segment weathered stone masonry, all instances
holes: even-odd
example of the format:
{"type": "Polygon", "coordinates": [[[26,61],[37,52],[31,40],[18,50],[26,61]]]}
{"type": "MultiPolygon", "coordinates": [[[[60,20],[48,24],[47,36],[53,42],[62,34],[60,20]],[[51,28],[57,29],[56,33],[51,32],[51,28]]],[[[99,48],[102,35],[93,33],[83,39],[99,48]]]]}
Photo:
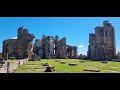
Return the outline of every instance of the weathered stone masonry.
{"type": "Polygon", "coordinates": [[[64,36],[60,41],[58,36],[55,36],[55,38],[51,36],[47,36],[43,35],[42,39],[36,39],[35,42],[33,50],[35,54],[39,55],[41,58],[48,58],[46,59],[55,58],[62,58],[60,59],[68,57],[69,58],[77,58],[77,47],[76,46],[72,46],[66,45],[66,39],[64,36]]]}
{"type": "Polygon", "coordinates": [[[32,57],[32,48],[33,50],[32,40],[36,37],[32,34],[29,34],[27,29],[24,29],[23,26],[18,28],[18,32],[17,39],[8,39],[3,41],[3,58],[7,60],[8,59],[11,57],[15,57],[17,59],[22,59],[26,58],[33,59],[29,57],[32,57]]]}
{"type": "Polygon", "coordinates": [[[14,71],[15,70],[22,65],[27,62],[28,62],[28,59],[23,59],[13,62],[5,62],[2,66],[1,68],[0,66],[0,73],[13,73],[14,71]]]}
{"type": "Polygon", "coordinates": [[[3,41],[3,55],[2,55],[5,60],[9,59],[10,58],[23,59],[28,58],[28,60],[37,60],[41,58],[45,59],[58,58],[77,58],[77,47],[75,46],[66,45],[66,39],[64,36],[60,41],[58,37],[59,36],[55,36],[55,38],[52,36],[47,36],[43,35],[42,38],[43,39],[37,39],[36,38],[35,43],[33,46],[32,42],[35,37],[33,34],[29,34],[27,29],[25,29],[22,27],[24,26],[18,28],[18,30],[17,39],[8,39],[3,41]]]}
{"type": "Polygon", "coordinates": [[[115,31],[113,26],[107,21],[103,21],[103,27],[95,27],[95,34],[91,33],[90,35],[89,33],[89,42],[88,51],[87,55],[89,59],[96,60],[107,60],[105,59],[109,60],[112,59],[116,56],[116,52],[115,37],[115,31]]]}

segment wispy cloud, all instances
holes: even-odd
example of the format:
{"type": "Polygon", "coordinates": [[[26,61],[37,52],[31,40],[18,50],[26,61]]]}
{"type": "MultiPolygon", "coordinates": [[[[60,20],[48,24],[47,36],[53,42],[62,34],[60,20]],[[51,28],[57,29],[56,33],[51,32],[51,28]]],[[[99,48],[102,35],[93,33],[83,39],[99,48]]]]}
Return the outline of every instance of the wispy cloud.
{"type": "Polygon", "coordinates": [[[84,48],[84,45],[79,45],[78,48],[84,48]]]}
{"type": "Polygon", "coordinates": [[[17,37],[13,37],[12,39],[17,39],[17,37]]]}
{"type": "Polygon", "coordinates": [[[83,55],[87,55],[88,48],[81,44],[81,45],[78,46],[78,55],[83,54],[83,55]]]}

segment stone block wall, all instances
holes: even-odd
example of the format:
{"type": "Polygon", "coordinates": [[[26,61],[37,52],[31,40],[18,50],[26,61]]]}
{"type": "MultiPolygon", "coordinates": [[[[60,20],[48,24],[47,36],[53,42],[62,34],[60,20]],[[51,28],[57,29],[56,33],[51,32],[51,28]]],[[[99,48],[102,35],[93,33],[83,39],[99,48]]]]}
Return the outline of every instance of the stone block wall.
{"type": "Polygon", "coordinates": [[[14,70],[18,67],[20,66],[19,63],[19,61],[15,62],[7,62],[7,69],[8,73],[13,71],[14,70]]]}
{"type": "Polygon", "coordinates": [[[19,60],[15,62],[7,62],[2,66],[4,67],[0,68],[0,73],[11,73],[20,66],[27,62],[29,60],[27,59],[22,59],[20,60],[19,60]]]}
{"type": "Polygon", "coordinates": [[[7,67],[3,67],[1,68],[0,69],[0,73],[7,73],[7,67]]]}
{"type": "Polygon", "coordinates": [[[95,34],[89,34],[89,42],[88,51],[87,55],[89,59],[96,60],[110,60],[115,58],[116,54],[116,48],[115,37],[115,33],[114,26],[110,25],[112,24],[107,21],[103,21],[103,26],[101,27],[99,26],[95,27],[95,34]]]}

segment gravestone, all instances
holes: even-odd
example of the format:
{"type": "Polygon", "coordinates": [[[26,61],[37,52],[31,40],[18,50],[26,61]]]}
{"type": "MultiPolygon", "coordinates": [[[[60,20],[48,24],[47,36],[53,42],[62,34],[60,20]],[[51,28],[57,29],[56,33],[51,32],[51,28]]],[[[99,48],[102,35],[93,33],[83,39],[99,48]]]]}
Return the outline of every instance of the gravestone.
{"type": "Polygon", "coordinates": [[[44,71],[44,68],[35,68],[36,71],[44,71]]]}
{"type": "Polygon", "coordinates": [[[60,60],[55,60],[55,62],[60,62],[60,60]]]}
{"type": "Polygon", "coordinates": [[[51,67],[46,67],[45,73],[46,72],[52,72],[52,71],[51,67]]]}
{"type": "Polygon", "coordinates": [[[81,61],[79,62],[84,63],[86,61],[81,61]]]}
{"type": "Polygon", "coordinates": [[[48,63],[43,63],[42,66],[49,66],[48,63]]]}
{"type": "Polygon", "coordinates": [[[85,68],[84,71],[88,71],[95,72],[100,72],[101,70],[97,68],[91,67],[87,67],[89,68],[85,68]]]}
{"type": "Polygon", "coordinates": [[[31,68],[25,68],[23,69],[21,70],[23,71],[31,71],[31,68]]]}
{"type": "Polygon", "coordinates": [[[47,66],[45,72],[50,72],[55,71],[55,70],[54,66],[47,66]]]}
{"type": "Polygon", "coordinates": [[[48,66],[52,68],[50,69],[54,69],[56,67],[52,66],[48,66]]]}
{"type": "Polygon", "coordinates": [[[102,63],[108,63],[108,61],[102,61],[102,63]]]}
{"type": "Polygon", "coordinates": [[[77,66],[79,64],[75,63],[69,63],[69,66],[77,66]]]}
{"type": "Polygon", "coordinates": [[[66,64],[68,62],[59,62],[62,64],[66,64]]]}

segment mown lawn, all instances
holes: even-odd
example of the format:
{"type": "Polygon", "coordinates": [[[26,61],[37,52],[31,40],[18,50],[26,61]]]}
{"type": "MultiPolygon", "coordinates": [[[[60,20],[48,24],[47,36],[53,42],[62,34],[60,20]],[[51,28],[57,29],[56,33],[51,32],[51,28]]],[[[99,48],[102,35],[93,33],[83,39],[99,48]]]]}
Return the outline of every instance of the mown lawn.
{"type": "Polygon", "coordinates": [[[15,62],[19,60],[14,59],[12,60],[10,59],[6,61],[9,62],[15,62]]]}
{"type": "Polygon", "coordinates": [[[48,73],[43,71],[43,70],[36,71],[35,67],[36,68],[44,68],[47,66],[43,66],[40,64],[44,63],[48,63],[50,65],[55,66],[55,72],[49,72],[52,73],[115,73],[115,72],[119,73],[120,71],[120,62],[116,62],[110,61],[107,63],[101,63],[101,61],[90,61],[86,60],[85,62],[81,63],[83,62],[79,62],[83,60],[73,59],[59,59],[61,62],[67,62],[66,64],[62,64],[59,62],[55,62],[55,60],[59,60],[57,59],[54,60],[54,59],[49,60],[45,59],[40,60],[42,61],[30,61],[26,63],[20,67],[15,70],[14,73],[48,73]],[[102,70],[99,72],[84,71],[85,68],[90,68],[88,67],[92,67],[97,68],[102,70]],[[76,63],[79,65],[75,66],[69,66],[68,63],[76,63]],[[32,70],[27,71],[29,70],[24,70],[27,69],[29,69],[28,68],[32,70]]]}

